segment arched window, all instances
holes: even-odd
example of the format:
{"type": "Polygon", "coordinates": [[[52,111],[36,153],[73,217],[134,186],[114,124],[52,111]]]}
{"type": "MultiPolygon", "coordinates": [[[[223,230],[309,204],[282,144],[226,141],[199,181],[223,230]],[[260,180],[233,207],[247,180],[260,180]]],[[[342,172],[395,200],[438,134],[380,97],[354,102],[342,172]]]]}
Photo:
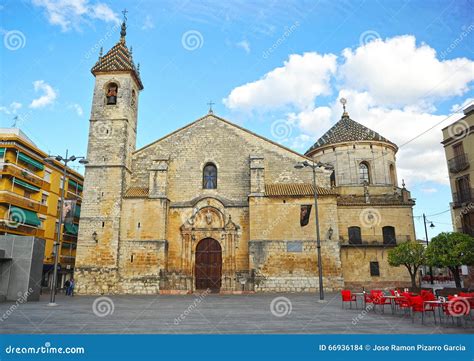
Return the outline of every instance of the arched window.
{"type": "Polygon", "coordinates": [[[393,186],[397,186],[397,183],[395,173],[395,168],[393,164],[390,164],[389,168],[390,178],[391,183],[393,186]]]}
{"type": "Polygon", "coordinates": [[[391,245],[395,245],[396,244],[396,240],[395,229],[393,226],[386,226],[382,228],[383,236],[383,244],[391,245]]]}
{"type": "Polygon", "coordinates": [[[106,96],[106,104],[109,105],[114,105],[117,103],[117,99],[118,87],[116,83],[115,83],[112,82],[107,85],[106,96]]]}
{"type": "Polygon", "coordinates": [[[336,185],[336,181],[335,170],[333,170],[330,176],[330,183],[331,187],[335,187],[336,185]]]}
{"type": "Polygon", "coordinates": [[[368,163],[364,162],[361,162],[359,165],[359,180],[361,184],[364,184],[365,182],[370,183],[370,176],[369,167],[368,163]]]}
{"type": "Polygon", "coordinates": [[[217,187],[217,169],[215,165],[211,163],[209,163],[204,166],[203,173],[203,188],[206,189],[216,189],[217,187]]]}
{"type": "Polygon", "coordinates": [[[362,244],[361,231],[360,227],[356,226],[353,226],[348,228],[349,240],[349,244],[362,244]]]}

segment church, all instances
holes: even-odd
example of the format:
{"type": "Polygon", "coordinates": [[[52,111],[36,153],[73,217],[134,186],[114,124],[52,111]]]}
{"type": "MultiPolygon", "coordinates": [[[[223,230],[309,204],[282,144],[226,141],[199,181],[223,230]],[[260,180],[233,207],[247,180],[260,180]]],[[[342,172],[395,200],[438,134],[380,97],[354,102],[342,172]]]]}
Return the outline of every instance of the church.
{"type": "Polygon", "coordinates": [[[120,41],[96,62],[91,71],[95,78],[89,133],[86,170],[75,269],[76,289],[78,294],[185,294],[203,290],[227,294],[247,292],[318,292],[317,233],[320,239],[322,277],[325,291],[411,285],[406,268],[388,266],[387,252],[401,242],[416,241],[412,213],[414,202],[405,186],[398,187],[396,160],[397,146],[386,138],[351,119],[345,107],[341,119],[303,155],[217,116],[211,111],[202,117],[140,149],[136,149],[139,94],[145,88],[126,42],[126,24],[122,23],[120,41]]]}

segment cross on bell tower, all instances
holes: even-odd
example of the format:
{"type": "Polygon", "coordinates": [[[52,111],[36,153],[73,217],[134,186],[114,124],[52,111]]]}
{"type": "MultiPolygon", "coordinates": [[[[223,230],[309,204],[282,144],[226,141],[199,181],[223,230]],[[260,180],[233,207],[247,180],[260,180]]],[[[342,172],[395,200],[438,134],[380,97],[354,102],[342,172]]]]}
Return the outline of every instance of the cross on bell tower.
{"type": "Polygon", "coordinates": [[[122,21],[120,36],[121,34],[121,42],[125,42],[126,30],[126,26],[127,18],[126,14],[129,12],[125,9],[122,11],[123,17],[123,23],[122,21]]]}

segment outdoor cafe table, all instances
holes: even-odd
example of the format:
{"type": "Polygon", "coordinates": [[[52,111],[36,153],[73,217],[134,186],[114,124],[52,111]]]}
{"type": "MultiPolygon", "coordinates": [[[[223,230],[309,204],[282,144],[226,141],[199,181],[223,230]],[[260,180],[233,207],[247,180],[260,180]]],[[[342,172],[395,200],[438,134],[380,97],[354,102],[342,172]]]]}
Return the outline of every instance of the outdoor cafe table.
{"type": "Polygon", "coordinates": [[[362,292],[354,292],[356,293],[351,293],[356,296],[356,309],[357,307],[357,300],[359,296],[362,296],[363,300],[363,304],[365,307],[365,299],[364,294],[366,293],[362,292]]]}
{"type": "Polygon", "coordinates": [[[392,314],[394,314],[395,310],[395,300],[398,299],[404,298],[403,296],[387,295],[386,295],[382,297],[385,297],[383,298],[390,299],[391,305],[392,314]]]}

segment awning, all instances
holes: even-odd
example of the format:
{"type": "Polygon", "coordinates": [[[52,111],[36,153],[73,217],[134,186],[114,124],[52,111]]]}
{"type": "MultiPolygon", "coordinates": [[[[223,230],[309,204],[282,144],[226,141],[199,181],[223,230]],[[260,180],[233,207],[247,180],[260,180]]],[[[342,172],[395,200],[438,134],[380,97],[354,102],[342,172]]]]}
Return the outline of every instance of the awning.
{"type": "Polygon", "coordinates": [[[81,208],[80,206],[76,204],[74,213],[74,217],[80,218],[81,208]]]}
{"type": "Polygon", "coordinates": [[[38,226],[42,223],[41,222],[36,213],[32,211],[12,206],[10,210],[10,216],[13,221],[33,226],[38,226]]]}
{"type": "Polygon", "coordinates": [[[16,178],[14,178],[14,183],[27,189],[35,192],[39,192],[40,190],[40,188],[39,188],[16,178]]]}
{"type": "Polygon", "coordinates": [[[2,159],[5,154],[6,148],[0,148],[0,157],[2,157],[2,159]]]}
{"type": "Polygon", "coordinates": [[[31,165],[40,170],[42,170],[44,169],[44,165],[38,161],[25,154],[26,153],[19,152],[18,157],[18,159],[22,161],[31,165]]]}
{"type": "Polygon", "coordinates": [[[72,179],[68,179],[70,180],[68,181],[71,186],[75,189],[83,191],[83,187],[73,180],[72,179]]]}
{"type": "Polygon", "coordinates": [[[78,233],[78,226],[74,224],[70,223],[65,223],[64,225],[65,233],[73,235],[77,235],[78,233]]]}

